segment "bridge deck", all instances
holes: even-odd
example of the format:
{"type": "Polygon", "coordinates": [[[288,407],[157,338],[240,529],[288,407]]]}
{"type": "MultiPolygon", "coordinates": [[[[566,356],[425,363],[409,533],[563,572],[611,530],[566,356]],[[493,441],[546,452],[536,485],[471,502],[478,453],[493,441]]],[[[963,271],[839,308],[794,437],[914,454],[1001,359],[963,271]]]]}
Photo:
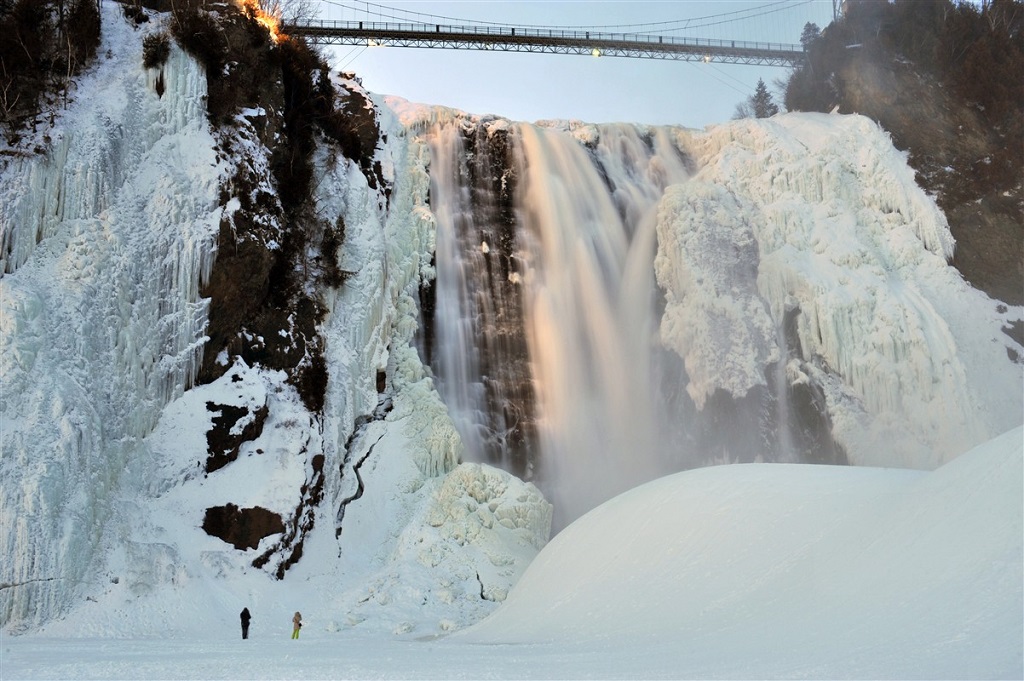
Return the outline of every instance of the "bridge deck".
{"type": "Polygon", "coordinates": [[[607,33],[553,29],[531,29],[502,27],[317,20],[311,20],[300,25],[285,25],[282,30],[287,34],[306,36],[324,44],[490,50],[499,51],[537,52],[647,58],[796,67],[804,61],[804,52],[800,45],[689,38],[633,33],[607,33]]]}

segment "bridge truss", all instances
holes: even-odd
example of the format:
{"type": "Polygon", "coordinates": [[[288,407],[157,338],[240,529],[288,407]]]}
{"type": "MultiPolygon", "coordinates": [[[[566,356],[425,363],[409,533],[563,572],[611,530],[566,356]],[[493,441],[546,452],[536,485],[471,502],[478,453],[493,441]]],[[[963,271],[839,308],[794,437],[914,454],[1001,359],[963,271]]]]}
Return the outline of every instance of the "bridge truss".
{"type": "Polygon", "coordinates": [[[282,33],[306,37],[317,43],[335,45],[387,46],[417,48],[467,49],[641,58],[790,67],[796,67],[803,63],[805,55],[801,45],[691,38],[635,33],[608,33],[554,29],[532,29],[485,26],[454,26],[439,24],[314,20],[302,23],[282,26],[282,33]]]}

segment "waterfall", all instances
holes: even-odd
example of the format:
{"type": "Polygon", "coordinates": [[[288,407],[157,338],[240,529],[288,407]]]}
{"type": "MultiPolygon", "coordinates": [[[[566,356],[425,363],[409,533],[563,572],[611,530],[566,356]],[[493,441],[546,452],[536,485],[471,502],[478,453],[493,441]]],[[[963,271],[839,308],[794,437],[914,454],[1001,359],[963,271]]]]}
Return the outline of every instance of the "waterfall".
{"type": "MultiPolygon", "coordinates": [[[[493,462],[527,479],[533,476],[533,392],[522,319],[519,274],[515,268],[514,225],[501,211],[502,195],[504,155],[491,152],[502,145],[472,135],[467,139],[460,128],[451,124],[438,130],[432,145],[431,196],[439,198],[434,203],[438,229],[436,252],[437,282],[436,305],[436,357],[430,357],[438,371],[439,387],[469,455],[475,460],[493,462]]],[[[504,204],[507,210],[509,197],[506,192],[504,204]]]]}
{"type": "Polygon", "coordinates": [[[430,198],[437,219],[436,368],[440,389],[472,458],[503,462],[515,459],[554,504],[556,529],[614,495],[677,468],[676,453],[665,447],[669,416],[658,386],[661,379],[657,341],[659,296],[652,265],[656,248],[655,209],[666,186],[686,180],[687,162],[665,133],[624,125],[569,131],[519,124],[511,131],[450,124],[434,130],[430,198]]]}
{"type": "Polygon", "coordinates": [[[604,127],[599,142],[590,151],[560,131],[521,127],[523,173],[519,190],[527,266],[524,282],[531,357],[541,418],[541,448],[548,477],[561,484],[549,485],[545,476],[540,480],[556,507],[556,520],[571,519],[620,492],[667,471],[667,452],[659,450],[666,421],[656,386],[657,292],[652,264],[656,248],[654,210],[666,183],[682,182],[687,175],[681,157],[671,146],[643,138],[633,127],[604,127]]]}
{"type": "MultiPolygon", "coordinates": [[[[796,448],[791,428],[791,402],[787,375],[788,359],[788,347],[784,324],[781,320],[777,326],[776,339],[780,349],[780,359],[775,363],[772,373],[772,386],[776,401],[776,412],[775,421],[778,425],[778,461],[795,462],[796,448]]],[[[779,315],[777,319],[784,320],[784,315],[779,315]]]]}

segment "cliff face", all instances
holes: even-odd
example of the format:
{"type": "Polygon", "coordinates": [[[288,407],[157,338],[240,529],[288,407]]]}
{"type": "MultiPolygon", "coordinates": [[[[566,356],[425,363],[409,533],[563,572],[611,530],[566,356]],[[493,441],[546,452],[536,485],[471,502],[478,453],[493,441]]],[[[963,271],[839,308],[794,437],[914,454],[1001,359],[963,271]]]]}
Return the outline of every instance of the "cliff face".
{"type": "Polygon", "coordinates": [[[221,8],[219,15],[197,11],[189,18],[145,12],[146,21],[127,21],[115,4],[104,8],[103,57],[77,80],[76,95],[42,135],[0,158],[0,416],[2,420],[0,622],[11,632],[36,629],[85,604],[103,600],[141,612],[152,634],[172,628],[149,597],[165,588],[195,603],[192,615],[201,621],[238,608],[189,590],[224,577],[250,594],[271,588],[302,561],[330,584],[347,583],[346,605],[330,609],[355,613],[366,603],[365,588],[398,610],[434,598],[448,626],[463,626],[496,605],[548,536],[551,511],[536,489],[498,470],[460,464],[461,443],[411,344],[420,278],[430,275],[430,220],[415,208],[426,194],[426,176],[395,175],[407,152],[402,136],[381,134],[377,108],[356,82],[332,77],[307,47],[271,39],[244,11],[221,8]],[[147,44],[161,35],[167,51],[157,60],[146,59],[147,44]],[[188,51],[166,36],[189,26],[188,51]],[[412,580],[423,592],[402,590],[412,580]]]}

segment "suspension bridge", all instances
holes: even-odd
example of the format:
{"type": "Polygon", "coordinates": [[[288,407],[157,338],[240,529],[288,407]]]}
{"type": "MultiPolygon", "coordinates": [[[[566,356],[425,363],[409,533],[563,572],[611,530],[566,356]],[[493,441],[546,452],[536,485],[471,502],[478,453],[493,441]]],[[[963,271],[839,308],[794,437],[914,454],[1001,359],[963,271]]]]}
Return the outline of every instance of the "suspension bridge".
{"type": "MultiPolygon", "coordinates": [[[[620,57],[791,67],[801,66],[805,58],[804,48],[798,44],[678,36],[673,34],[689,23],[660,22],[656,25],[634,25],[632,30],[589,30],[583,27],[544,27],[463,21],[413,12],[397,15],[395,9],[369,3],[357,3],[366,7],[366,17],[357,20],[311,19],[285,23],[282,28],[284,33],[306,37],[316,43],[341,46],[465,49],[620,57]],[[376,17],[368,10],[371,5],[376,9],[376,17]],[[370,20],[385,17],[389,20],[370,20]]],[[[717,19],[739,12],[728,12],[702,19],[717,19]]],[[[785,3],[775,2],[764,6],[769,8],[785,3]]]]}

